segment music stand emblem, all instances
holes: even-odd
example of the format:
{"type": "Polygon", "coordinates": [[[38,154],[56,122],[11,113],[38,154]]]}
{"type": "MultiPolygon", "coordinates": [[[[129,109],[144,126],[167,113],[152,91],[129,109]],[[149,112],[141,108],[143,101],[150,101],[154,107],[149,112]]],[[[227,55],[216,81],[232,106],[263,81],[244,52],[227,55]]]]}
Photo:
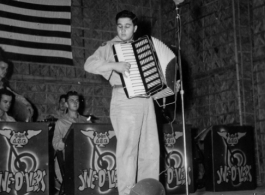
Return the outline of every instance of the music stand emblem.
{"type": "Polygon", "coordinates": [[[0,129],[0,134],[4,136],[11,141],[9,142],[16,147],[22,147],[27,144],[29,139],[34,136],[38,135],[42,130],[35,131],[33,130],[28,130],[21,133],[22,132],[15,132],[14,130],[8,129],[2,129],[1,131],[0,129]]]}
{"type": "Polygon", "coordinates": [[[171,134],[169,133],[164,133],[164,139],[166,147],[171,147],[175,144],[177,139],[182,136],[183,136],[183,133],[181,132],[175,132],[171,134]]]}
{"type": "Polygon", "coordinates": [[[108,131],[104,133],[99,133],[93,130],[81,130],[81,132],[92,140],[93,140],[94,144],[98,145],[100,147],[104,147],[108,144],[110,139],[115,136],[115,135],[114,131],[108,131]]]}
{"type": "Polygon", "coordinates": [[[240,138],[241,138],[246,135],[246,132],[242,133],[238,132],[239,133],[231,134],[229,133],[223,129],[221,129],[220,132],[217,132],[220,136],[226,140],[227,144],[232,145],[230,146],[234,146],[234,145],[238,144],[240,138]]]}

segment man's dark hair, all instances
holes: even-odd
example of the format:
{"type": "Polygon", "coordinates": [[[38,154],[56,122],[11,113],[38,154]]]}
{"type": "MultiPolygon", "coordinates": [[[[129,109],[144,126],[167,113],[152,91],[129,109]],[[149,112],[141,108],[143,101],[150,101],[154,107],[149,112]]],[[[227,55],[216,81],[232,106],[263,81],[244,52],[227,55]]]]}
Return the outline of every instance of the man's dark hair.
{"type": "Polygon", "coordinates": [[[3,89],[0,89],[0,101],[2,99],[2,95],[4,95],[11,96],[13,101],[14,97],[14,94],[9,90],[5,88],[1,88],[3,89]]]}
{"type": "Polygon", "coordinates": [[[5,54],[5,52],[0,46],[0,61],[2,61],[8,64],[8,61],[5,54]]]}
{"type": "Polygon", "coordinates": [[[65,99],[65,101],[67,97],[66,94],[61,94],[63,95],[60,95],[59,101],[60,103],[61,99],[65,99]]]}
{"type": "Polygon", "coordinates": [[[79,94],[75,91],[69,91],[66,95],[66,102],[68,100],[70,96],[78,96],[79,98],[79,94]]]}
{"type": "Polygon", "coordinates": [[[8,68],[7,71],[6,75],[5,76],[2,80],[4,83],[4,85],[8,85],[8,78],[10,78],[13,72],[13,63],[11,61],[10,62],[6,53],[3,49],[3,48],[0,47],[0,62],[2,62],[6,63],[8,68]]]}
{"type": "Polygon", "coordinates": [[[135,26],[136,24],[137,26],[138,19],[136,15],[132,12],[127,10],[124,10],[118,13],[117,14],[115,20],[116,18],[116,24],[118,20],[120,18],[130,18],[135,26]]]}

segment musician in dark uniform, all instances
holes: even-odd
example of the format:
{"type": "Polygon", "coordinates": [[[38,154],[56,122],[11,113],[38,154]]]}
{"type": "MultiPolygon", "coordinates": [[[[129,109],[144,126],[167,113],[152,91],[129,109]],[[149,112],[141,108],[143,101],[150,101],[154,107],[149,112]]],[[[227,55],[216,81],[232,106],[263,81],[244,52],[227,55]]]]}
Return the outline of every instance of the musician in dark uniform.
{"type": "Polygon", "coordinates": [[[11,90],[7,85],[7,81],[6,76],[8,69],[8,60],[5,58],[4,51],[1,47],[0,49],[0,89],[2,88],[6,88],[10,91],[15,95],[15,105],[12,107],[14,107],[12,110],[12,114],[22,119],[23,117],[24,121],[22,122],[27,122],[31,121],[31,119],[34,113],[34,111],[31,104],[26,100],[26,98],[21,95],[18,94],[11,90]],[[14,113],[15,112],[17,113],[14,113]],[[27,116],[24,116],[25,115],[27,116]]]}
{"type": "Polygon", "coordinates": [[[152,98],[136,98],[128,99],[123,89],[119,73],[123,74],[125,76],[130,73],[130,64],[127,62],[115,62],[114,55],[112,48],[113,44],[133,41],[134,35],[137,29],[137,18],[135,14],[129,11],[125,10],[120,12],[116,15],[116,22],[117,36],[103,44],[85,61],[84,69],[88,72],[101,75],[110,82],[113,88],[110,112],[111,123],[112,123],[117,139],[116,157],[117,165],[117,174],[119,195],[124,195],[129,194],[136,182],[146,178],[153,178],[158,180],[159,176],[159,145],[156,118],[152,98]]]}
{"type": "Polygon", "coordinates": [[[10,91],[4,88],[3,88],[1,89],[0,90],[0,121],[11,122],[15,122],[15,119],[7,114],[12,103],[12,100],[14,96],[14,94],[10,91]]]}

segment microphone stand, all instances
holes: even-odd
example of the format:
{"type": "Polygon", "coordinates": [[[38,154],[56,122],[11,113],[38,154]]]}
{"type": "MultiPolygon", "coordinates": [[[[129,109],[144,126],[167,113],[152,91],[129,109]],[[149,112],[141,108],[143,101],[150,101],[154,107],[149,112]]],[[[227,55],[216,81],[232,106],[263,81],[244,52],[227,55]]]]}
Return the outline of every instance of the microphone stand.
{"type": "Polygon", "coordinates": [[[187,159],[186,134],[185,122],[184,105],[184,95],[183,84],[182,73],[181,54],[181,48],[180,44],[181,36],[181,23],[179,11],[179,9],[176,5],[176,12],[177,14],[176,18],[176,22],[178,26],[177,33],[177,40],[175,39],[177,42],[176,46],[178,46],[177,51],[178,49],[178,61],[180,77],[180,89],[182,114],[183,133],[184,154],[184,161],[185,177],[186,191],[186,195],[189,195],[189,191],[188,187],[189,185],[188,168],[187,159]]]}

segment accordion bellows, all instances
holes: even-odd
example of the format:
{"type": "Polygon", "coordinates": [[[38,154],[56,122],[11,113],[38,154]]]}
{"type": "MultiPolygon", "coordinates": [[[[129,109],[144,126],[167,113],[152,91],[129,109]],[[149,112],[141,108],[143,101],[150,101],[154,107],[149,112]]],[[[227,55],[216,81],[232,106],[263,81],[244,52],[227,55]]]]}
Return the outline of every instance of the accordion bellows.
{"type": "Polygon", "coordinates": [[[128,77],[125,77],[121,74],[120,74],[123,86],[126,94],[128,98],[141,97],[145,97],[152,96],[155,100],[166,97],[174,95],[174,85],[176,80],[177,68],[176,56],[172,50],[159,40],[153,37],[144,36],[136,41],[128,43],[121,43],[113,45],[113,50],[116,62],[120,62],[125,61],[131,63],[130,74],[128,77]]]}

